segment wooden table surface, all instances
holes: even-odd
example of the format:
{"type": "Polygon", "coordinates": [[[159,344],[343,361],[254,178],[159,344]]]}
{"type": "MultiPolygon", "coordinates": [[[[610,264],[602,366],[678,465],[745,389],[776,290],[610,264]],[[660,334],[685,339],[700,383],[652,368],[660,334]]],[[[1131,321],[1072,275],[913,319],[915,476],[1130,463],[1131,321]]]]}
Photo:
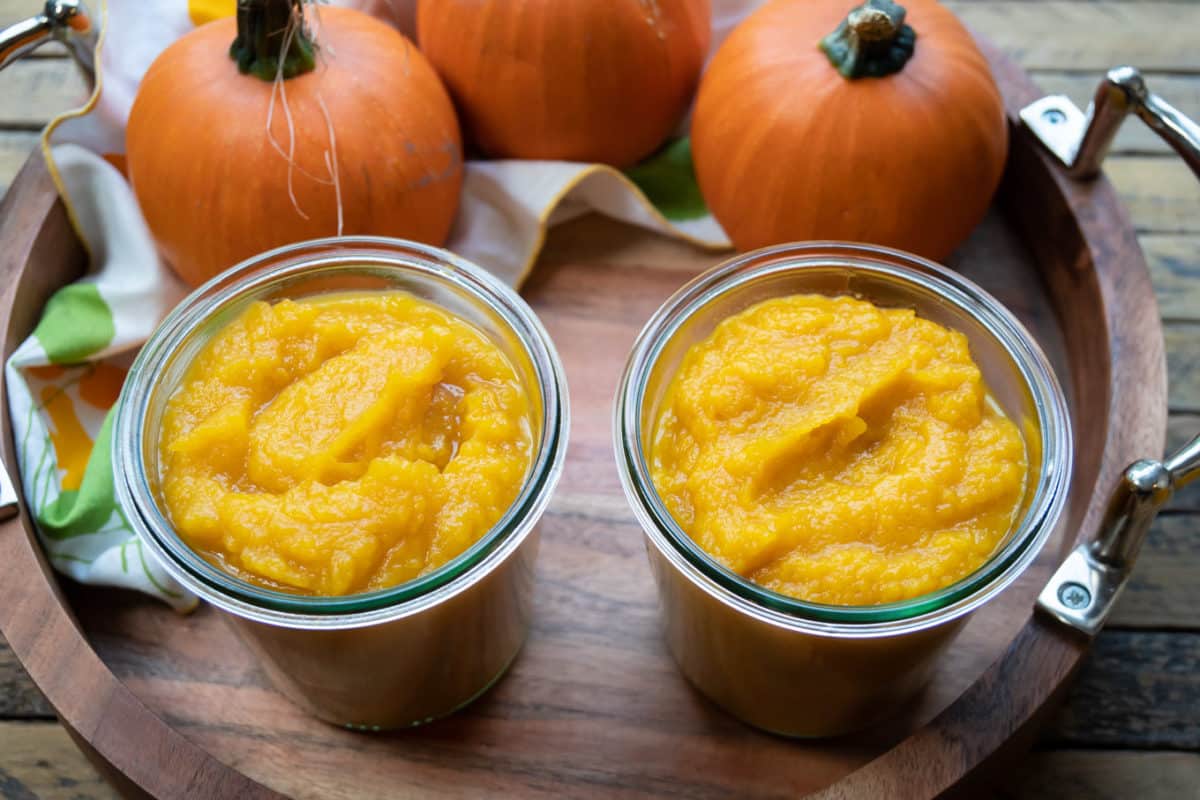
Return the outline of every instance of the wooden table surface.
{"type": "MultiPolygon", "coordinates": [[[[1200,485],[1182,491],[1155,525],[1130,584],[1071,691],[1064,708],[1045,730],[1038,747],[994,793],[1001,798],[1137,798],[1141,800],[1200,798],[1200,485]]],[[[1128,63],[1144,69],[1151,87],[1191,117],[1200,121],[1200,2],[959,0],[949,4],[977,31],[989,37],[1020,62],[1048,92],[1065,93],[1083,107],[1106,67],[1128,63]]],[[[1177,446],[1200,429],[1200,181],[1145,127],[1130,121],[1105,168],[1131,212],[1157,290],[1168,354],[1170,419],[1168,447],[1177,446]]],[[[106,798],[114,796],[56,723],[53,713],[0,637],[0,798],[106,798]]],[[[0,74],[0,195],[36,143],[39,130],[53,115],[76,104],[83,94],[82,83],[60,50],[16,64],[0,74]]],[[[40,9],[43,0],[0,0],[0,27],[40,9]]]]}

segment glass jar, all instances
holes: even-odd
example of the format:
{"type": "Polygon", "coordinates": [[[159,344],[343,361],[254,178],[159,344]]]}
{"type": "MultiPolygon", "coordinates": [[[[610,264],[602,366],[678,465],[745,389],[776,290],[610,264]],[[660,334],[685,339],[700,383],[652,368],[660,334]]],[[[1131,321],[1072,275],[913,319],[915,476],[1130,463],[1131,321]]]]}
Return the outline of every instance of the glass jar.
{"type": "Polygon", "coordinates": [[[323,719],[349,728],[375,730],[421,724],[454,711],[477,697],[502,675],[522,644],[529,626],[538,525],[563,468],[569,427],[568,394],[563,370],[550,338],[528,305],[510,288],[480,268],[438,248],[393,239],[352,237],[311,241],[277,249],[244,262],[202,286],[181,302],[150,337],[135,361],[122,392],[113,435],[116,496],[123,514],[171,575],[191,591],[225,613],[278,688],[293,701],[323,719]],[[159,431],[165,406],[193,359],[212,336],[253,301],[271,301],[344,291],[402,290],[440,306],[479,328],[509,357],[531,400],[534,446],[532,462],[516,500],[496,525],[466,551],[434,571],[392,588],[341,597],[314,597],[271,590],[236,578],[197,554],[182,541],[167,518],[159,492],[159,431]]]}
{"type": "Polygon", "coordinates": [[[933,665],[973,611],[1006,589],[1032,561],[1063,518],[1073,454],[1067,406],[1049,363],[1029,333],[997,300],[963,277],[924,259],[894,250],[858,244],[808,243],[769,248],[734,258],[696,278],[671,297],[650,320],[636,341],[618,391],[614,419],[614,441],[621,482],[643,530],[661,604],[667,642],[683,673],[707,696],[745,722],[779,734],[810,737],[837,735],[866,727],[900,707],[928,681],[933,665]],[[1030,462],[1027,488],[1014,525],[990,558],[973,573],[940,590],[905,601],[873,606],[833,606],[802,601],[765,589],[732,572],[702,550],[672,517],[652,483],[648,466],[649,439],[665,392],[689,346],[707,337],[721,321],[765,299],[802,293],[856,296],[883,307],[911,308],[921,317],[963,333],[997,402],[1023,433],[1030,462]]]}

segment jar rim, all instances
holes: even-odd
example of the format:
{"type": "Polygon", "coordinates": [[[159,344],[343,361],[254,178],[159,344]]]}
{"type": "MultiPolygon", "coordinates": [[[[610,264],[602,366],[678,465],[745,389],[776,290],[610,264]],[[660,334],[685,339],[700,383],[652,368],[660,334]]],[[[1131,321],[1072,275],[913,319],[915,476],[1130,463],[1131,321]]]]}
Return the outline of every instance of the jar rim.
{"type": "Polygon", "coordinates": [[[846,638],[899,634],[939,625],[972,611],[1012,583],[1035,558],[1062,516],[1073,460],[1070,422],[1065,399],[1050,363],[1032,336],[1008,309],[975,283],[941,265],[906,252],[875,245],[819,241],[772,246],[740,255],[718,265],[684,285],[659,308],[638,335],[621,379],[614,408],[613,436],[622,487],[648,538],[665,557],[701,588],[732,607],[781,626],[846,638]],[[827,605],[797,599],[760,586],[732,571],[702,549],[670,514],[652,481],[643,450],[642,406],[651,374],[667,344],[692,317],[717,299],[761,277],[824,268],[859,273],[932,292],[959,313],[972,316],[1008,356],[1030,395],[1038,420],[1043,463],[1030,503],[1008,541],[973,572],[947,587],[902,601],[868,606],[827,605]]]}
{"type": "Polygon", "coordinates": [[[151,334],[133,363],[119,399],[112,436],[117,499],[131,526],[177,580],[205,600],[239,616],[283,626],[333,628],[357,627],[406,616],[459,593],[488,574],[527,537],[545,509],[563,469],[569,431],[569,404],[565,374],[551,339],[532,309],[512,288],[478,266],[443,249],[400,239],[359,236],[317,239],[277,248],[249,259],[211,279],[183,299],[151,334]],[[528,357],[541,396],[542,418],[539,446],[516,499],[493,526],[461,554],[431,572],[392,587],[344,596],[312,596],[270,589],[236,577],[202,557],[182,540],[159,504],[144,460],[148,413],[159,374],[199,327],[238,304],[273,289],[331,274],[389,276],[416,275],[467,294],[497,316],[528,357]]]}

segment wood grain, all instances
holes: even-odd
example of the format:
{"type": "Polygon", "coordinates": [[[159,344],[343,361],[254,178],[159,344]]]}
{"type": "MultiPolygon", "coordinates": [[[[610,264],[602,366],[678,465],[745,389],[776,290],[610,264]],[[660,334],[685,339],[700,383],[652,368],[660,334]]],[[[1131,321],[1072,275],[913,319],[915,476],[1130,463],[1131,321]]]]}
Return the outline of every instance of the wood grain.
{"type": "Polygon", "coordinates": [[[1166,442],[1168,451],[1177,449],[1185,444],[1198,433],[1200,433],[1200,414],[1179,412],[1170,415],[1168,425],[1166,442]]]}
{"type": "MultiPolygon", "coordinates": [[[[1175,451],[1200,432],[1200,414],[1178,412],[1171,414],[1168,421],[1167,452],[1175,451]]],[[[1196,481],[1177,492],[1172,499],[1169,507],[1179,511],[1200,512],[1200,481],[1196,481]]],[[[1197,521],[1196,534],[1200,537],[1200,521],[1197,521]]]]}
{"type": "Polygon", "coordinates": [[[1006,800],[1126,800],[1133,798],[1194,798],[1200,785],[1200,754],[1183,752],[1103,752],[1084,750],[1066,750],[1047,752],[1035,752],[997,788],[996,797],[1006,800]]]}
{"type": "MultiPolygon", "coordinates": [[[[1186,647],[1173,647],[1178,634],[1148,633],[1132,639],[1129,632],[1108,629],[1100,635],[1096,659],[1083,669],[1068,700],[1067,711],[1048,727],[1045,739],[1059,746],[1154,746],[1164,738],[1158,731],[1188,731],[1200,717],[1200,678],[1185,668],[1199,655],[1186,647]],[[1185,670],[1163,668],[1173,659],[1182,661],[1185,670]],[[1129,685],[1137,687],[1134,699],[1127,696],[1129,685]]],[[[1168,793],[1173,775],[1192,775],[1183,764],[1170,763],[1174,754],[1157,754],[1146,762],[1121,761],[1136,754],[1091,752],[1092,761],[1071,757],[1060,763],[1054,754],[1036,753],[1017,772],[1023,779],[1006,785],[1005,797],[1038,798],[1072,796],[1058,793],[1058,787],[1080,780],[1082,787],[1093,787],[1085,778],[1113,760],[1116,774],[1098,780],[1097,787],[1112,781],[1114,794],[1078,795],[1084,797],[1133,797],[1117,790],[1155,775],[1159,768],[1169,770],[1151,797],[1188,797],[1168,793]],[[1158,757],[1167,757],[1165,767],[1158,757]]],[[[46,756],[53,771],[86,775],[90,768],[79,753],[70,748],[56,748],[46,756]]],[[[0,660],[0,685],[24,684],[17,691],[27,691],[33,686],[15,662],[0,660]]],[[[14,773],[14,753],[3,748],[0,734],[0,771],[14,773]]],[[[1166,738],[1176,747],[1177,733],[1166,738]]],[[[148,641],[142,646],[149,651],[154,645],[148,641]]]]}
{"type": "Polygon", "coordinates": [[[0,132],[0,192],[5,192],[37,144],[39,135],[29,132],[10,132],[0,132]]]}
{"type": "MultiPolygon", "coordinates": [[[[677,793],[708,797],[728,791],[720,776],[738,775],[747,794],[767,794],[781,782],[797,791],[816,788],[851,769],[948,704],[993,659],[1020,624],[1048,562],[1001,603],[974,619],[923,701],[890,728],[806,752],[802,762],[788,743],[752,732],[713,709],[681,680],[660,644],[653,592],[640,534],[621,495],[612,461],[609,430],[611,391],[628,349],[641,323],[680,282],[717,258],[593,217],[555,229],[526,294],[559,345],[573,393],[573,423],[571,459],[544,525],[534,628],[524,652],[507,678],[477,706],[402,740],[363,739],[314,723],[271,691],[249,657],[209,609],[182,621],[155,603],[96,590],[77,593],[74,604],[94,646],[121,681],[189,737],[260,782],[298,796],[342,796],[323,772],[301,772],[271,756],[283,729],[301,762],[320,751],[356,758],[357,792],[368,795],[399,779],[416,780],[431,793],[451,792],[448,781],[487,778],[495,789],[534,795],[570,785],[573,792],[677,793]],[[676,251],[657,268],[646,270],[643,246],[676,251]],[[685,765],[700,752],[709,770],[694,775],[685,765]],[[570,759],[547,756],[568,747],[570,759]],[[188,702],[200,691],[205,702],[188,702]]],[[[1054,346],[1053,312],[1043,296],[1028,290],[1039,281],[996,216],[960,257],[966,270],[1004,296],[1054,346]]]]}
{"type": "Polygon", "coordinates": [[[117,794],[100,777],[81,755],[65,730],[55,723],[0,721],[0,792],[0,797],[10,800],[116,800],[117,794]]]}
{"type": "Polygon", "coordinates": [[[1168,354],[1169,398],[1170,409],[1174,412],[1200,413],[1200,321],[1171,321],[1164,324],[1164,338],[1168,354]]]}
{"type": "MultiPolygon", "coordinates": [[[[128,779],[163,796],[182,796],[199,784],[218,797],[240,793],[249,799],[271,795],[235,773],[219,770],[178,733],[153,714],[105,668],[84,638],[53,574],[30,535],[31,523],[23,507],[19,517],[0,526],[0,567],[14,580],[0,580],[0,630],[60,715],[83,742],[105,742],[110,738],[123,744],[99,756],[128,779]],[[130,731],[136,731],[141,740],[133,747],[130,731]],[[162,768],[170,763],[177,772],[162,768]]],[[[33,156],[0,204],[0,277],[0,330],[4,335],[4,358],[34,325],[51,291],[82,274],[85,258],[81,247],[74,237],[40,156],[33,156]],[[40,269],[24,269],[31,263],[43,265],[40,269]]],[[[14,464],[9,416],[0,414],[0,437],[4,464],[14,464]]]]}
{"type": "Polygon", "coordinates": [[[1114,746],[1150,749],[1200,749],[1200,670],[1195,669],[1200,660],[1200,633],[1128,631],[1110,630],[1096,640],[1089,657],[1081,668],[1078,681],[1071,688],[1065,705],[1048,730],[1046,738],[1047,743],[1095,747],[1114,746]]]}
{"type": "MultiPolygon", "coordinates": [[[[1155,633],[1152,646],[1125,641],[1128,632],[1110,629],[1100,635],[1102,651],[1119,651],[1119,659],[1108,658],[1096,668],[1083,670],[1066,707],[1074,710],[1048,729],[1046,738],[1060,746],[1096,746],[1095,730],[1103,731],[1102,745],[1125,747],[1144,742],[1147,729],[1187,730],[1200,715],[1200,684],[1192,684],[1180,692],[1178,673],[1162,669],[1162,653],[1175,634],[1155,633]],[[1140,687],[1140,697],[1159,698],[1183,695],[1184,702],[1128,701],[1125,693],[1128,682],[1140,687]]],[[[1168,515],[1155,526],[1131,583],[1116,610],[1111,627],[1195,628],[1197,606],[1195,574],[1200,566],[1200,516],[1168,515]]],[[[1152,786],[1150,797],[1176,797],[1171,793],[1191,768],[1171,754],[1091,753],[1087,755],[1033,754],[1017,773],[1025,779],[1007,784],[1001,796],[1037,800],[1064,796],[1061,787],[1079,785],[1080,797],[1125,798],[1131,786],[1152,786]]],[[[4,646],[0,645],[0,717],[33,717],[53,719],[52,711],[23,669],[4,646]]],[[[55,773],[90,775],[91,767],[76,750],[55,748],[48,759],[55,773]]],[[[14,754],[0,747],[0,770],[12,773],[14,754]]],[[[586,508],[563,511],[583,518],[594,512],[586,508]]]]}
{"type": "MultiPolygon", "coordinates": [[[[1132,628],[1200,630],[1200,514],[1166,512],[1155,522],[1139,556],[1131,579],[1118,602],[1108,623],[1112,628],[1132,628]]],[[[1194,711],[1200,715],[1200,694],[1194,711]]],[[[1172,509],[1180,504],[1172,503],[1172,509]]]]}
{"type": "Polygon", "coordinates": [[[82,105],[88,97],[88,91],[80,73],[68,59],[27,59],[14,63],[0,73],[0,96],[6,99],[0,106],[0,127],[10,130],[19,129],[38,131],[58,114],[82,105]]]}
{"type": "Polygon", "coordinates": [[[1148,234],[1139,235],[1139,242],[1147,259],[1159,304],[1160,313],[1165,320],[1200,320],[1200,236],[1188,234],[1148,234]]]}
{"type": "MultiPolygon", "coordinates": [[[[1147,541],[1131,582],[1118,604],[1110,623],[1112,628],[1132,628],[1196,630],[1200,625],[1196,611],[1200,606],[1200,585],[1195,576],[1200,573],[1200,515],[1169,513],[1156,522],[1147,541]]],[[[53,718],[53,711],[5,644],[0,640],[0,717],[53,718]]],[[[576,499],[561,504],[560,513],[594,525],[606,516],[621,518],[621,510],[606,503],[576,499]]],[[[1121,666],[1119,672],[1130,675],[1141,685],[1151,685],[1160,677],[1138,657],[1121,666]]],[[[1163,709],[1183,723],[1200,713],[1199,694],[1196,702],[1163,709]]],[[[1111,676],[1095,670],[1084,673],[1080,681],[1111,682],[1111,676]]],[[[1099,697],[1102,710],[1113,700],[1104,690],[1084,691],[1081,696],[1099,697]]],[[[1108,631],[1101,638],[1117,635],[1117,631],[1108,631]]],[[[1196,421],[1187,419],[1190,431],[1196,421]]]]}
{"type": "Polygon", "coordinates": [[[1176,156],[1127,156],[1106,161],[1104,171],[1116,188],[1132,219],[1138,233],[1152,232],[1189,233],[1200,230],[1200,183],[1176,156]]]}
{"type": "Polygon", "coordinates": [[[1011,0],[983,3],[946,2],[973,30],[981,32],[1025,69],[1096,70],[1100,72],[1120,64],[1133,64],[1143,69],[1182,72],[1200,72],[1200,51],[1194,45],[1193,33],[1200,25],[1200,7],[1193,4],[1153,2],[1130,4],[1119,2],[1015,2],[1011,0]]]}
{"type": "Polygon", "coordinates": [[[8,25],[39,13],[44,6],[44,0],[0,0],[0,28],[8,25]]]}
{"type": "Polygon", "coordinates": [[[54,719],[53,710],[42,694],[36,687],[5,641],[0,638],[0,719],[20,718],[25,719],[54,719]]]}

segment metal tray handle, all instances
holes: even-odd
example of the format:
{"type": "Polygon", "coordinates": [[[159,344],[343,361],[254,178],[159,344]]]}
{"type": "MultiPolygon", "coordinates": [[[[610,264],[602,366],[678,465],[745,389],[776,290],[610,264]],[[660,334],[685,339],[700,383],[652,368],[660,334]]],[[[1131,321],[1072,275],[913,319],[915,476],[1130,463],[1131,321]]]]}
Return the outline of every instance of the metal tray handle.
{"type": "Polygon", "coordinates": [[[1082,112],[1063,94],[1044,97],[1020,110],[1020,118],[1037,138],[1064,166],[1070,178],[1085,179],[1096,176],[1123,121],[1131,113],[1139,117],[1180,155],[1192,170],[1200,177],[1200,127],[1160,97],[1149,91],[1140,72],[1133,67],[1123,66],[1111,69],[1099,85],[1087,112],[1082,112]]]}
{"type": "Polygon", "coordinates": [[[26,20],[14,24],[0,31],[0,70],[50,41],[58,41],[64,43],[90,83],[94,83],[95,67],[95,50],[99,33],[99,29],[86,7],[80,0],[47,0],[41,13],[26,20]]]}
{"type": "MultiPolygon", "coordinates": [[[[1091,636],[1099,631],[1131,573],[1136,557],[1157,513],[1168,502],[1173,492],[1200,475],[1200,435],[1164,461],[1147,459],[1134,462],[1124,472],[1112,492],[1096,537],[1076,548],[1060,566],[1037,600],[1038,607],[1063,623],[1091,636]]],[[[1149,90],[1137,69],[1123,65],[1107,72],[1085,114],[1063,95],[1047,96],[1023,108],[1019,117],[1036,138],[1062,163],[1068,175],[1081,180],[1095,177],[1123,120],[1134,113],[1165,140],[1200,178],[1200,126],[1149,90]]]]}

